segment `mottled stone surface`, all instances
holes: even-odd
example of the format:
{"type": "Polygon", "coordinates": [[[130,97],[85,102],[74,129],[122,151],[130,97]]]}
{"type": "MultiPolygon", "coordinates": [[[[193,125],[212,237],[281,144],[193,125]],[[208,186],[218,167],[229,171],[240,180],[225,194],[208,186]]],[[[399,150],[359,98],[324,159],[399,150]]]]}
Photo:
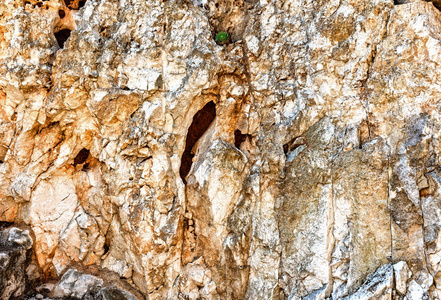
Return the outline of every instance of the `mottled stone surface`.
{"type": "Polygon", "coordinates": [[[32,288],[36,283],[36,281],[40,275],[35,263],[32,259],[30,248],[32,248],[33,242],[29,234],[29,230],[25,230],[14,227],[3,229],[0,228],[0,299],[19,299],[25,294],[27,289],[32,288]]]}
{"type": "MultiPolygon", "coordinates": [[[[318,1],[314,0],[170,0],[74,0],[0,0],[0,222],[28,225],[41,282],[58,282],[67,270],[95,268],[94,278],[105,281],[111,273],[148,299],[406,299],[441,298],[441,84],[441,14],[439,1],[347,0],[318,1]],[[218,46],[213,38],[219,31],[228,31],[230,43],[218,46]]],[[[111,300],[112,291],[96,289],[95,294],[111,300]]],[[[7,285],[15,279],[2,274],[1,284],[7,285]]]]}

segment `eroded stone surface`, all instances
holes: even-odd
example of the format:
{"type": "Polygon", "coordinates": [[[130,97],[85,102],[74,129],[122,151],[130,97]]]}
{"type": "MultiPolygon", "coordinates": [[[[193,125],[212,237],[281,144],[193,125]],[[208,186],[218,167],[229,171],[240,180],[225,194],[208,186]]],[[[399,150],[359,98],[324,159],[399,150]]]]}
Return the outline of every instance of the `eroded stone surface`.
{"type": "Polygon", "coordinates": [[[32,258],[30,249],[32,248],[33,242],[28,230],[24,230],[16,227],[11,227],[0,231],[0,299],[19,299],[23,297],[32,286],[34,286],[41,275],[35,262],[32,258]]]}
{"type": "MultiPolygon", "coordinates": [[[[34,251],[45,280],[58,278],[73,265],[102,268],[112,272],[150,299],[359,299],[403,297],[414,300],[423,297],[441,298],[441,247],[440,106],[441,20],[437,2],[376,0],[192,1],[91,0],[85,1],[27,1],[5,0],[0,3],[0,222],[26,223],[34,236],[34,251]],[[209,103],[215,104],[215,116],[197,135],[198,139],[187,146],[194,116],[209,103]],[[218,31],[227,31],[232,39],[228,45],[218,46],[213,39],[218,31]],[[62,30],[70,30],[70,37],[61,46],[54,35],[62,30]],[[184,153],[191,159],[181,173],[184,153]]],[[[29,240],[13,238],[26,248],[29,240]]],[[[109,291],[103,291],[100,297],[108,297],[109,291]]]]}

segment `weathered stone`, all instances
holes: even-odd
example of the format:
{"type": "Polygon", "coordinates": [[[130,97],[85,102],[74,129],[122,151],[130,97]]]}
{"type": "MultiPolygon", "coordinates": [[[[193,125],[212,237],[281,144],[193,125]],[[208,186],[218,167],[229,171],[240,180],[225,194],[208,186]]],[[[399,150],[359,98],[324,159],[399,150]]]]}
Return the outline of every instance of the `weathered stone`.
{"type": "Polygon", "coordinates": [[[30,249],[32,248],[33,242],[29,234],[29,230],[24,230],[14,227],[13,227],[0,231],[0,298],[5,300],[12,299],[18,299],[22,297],[26,294],[39,278],[40,274],[38,268],[30,272],[30,267],[36,268],[35,265],[28,265],[31,261],[30,249]]]}
{"type": "Polygon", "coordinates": [[[393,268],[391,264],[387,264],[377,269],[374,274],[373,274],[367,278],[365,283],[353,294],[349,296],[344,298],[348,300],[363,299],[392,299],[393,272],[393,268]]]}
{"type": "Polygon", "coordinates": [[[35,283],[40,279],[58,283],[52,292],[29,293],[29,297],[124,298],[139,297],[135,289],[149,299],[366,299],[400,297],[416,299],[441,297],[441,138],[440,89],[441,37],[440,1],[388,0],[317,0],[194,0],[190,1],[130,0],[4,0],[0,2],[0,222],[26,224],[29,231],[8,230],[2,238],[7,250],[0,249],[1,270],[0,291],[7,297],[23,295],[24,277],[35,283]],[[132,290],[108,284],[108,273],[125,282],[132,290]],[[221,31],[228,32],[229,41],[218,46],[214,37],[221,31]]]}
{"type": "Polygon", "coordinates": [[[112,287],[105,287],[101,289],[100,290],[97,295],[97,299],[108,300],[137,300],[137,298],[128,292],[122,290],[118,288],[112,287]]]}
{"type": "Polygon", "coordinates": [[[395,288],[397,292],[401,295],[405,295],[407,290],[407,281],[411,276],[412,274],[407,265],[406,262],[402,261],[393,265],[395,280],[395,288]]]}
{"type": "Polygon", "coordinates": [[[53,297],[58,298],[71,297],[77,299],[83,299],[86,294],[94,294],[98,292],[103,284],[103,280],[91,275],[81,273],[74,269],[69,269],[61,278],[60,282],[56,285],[53,291],[53,297]]]}

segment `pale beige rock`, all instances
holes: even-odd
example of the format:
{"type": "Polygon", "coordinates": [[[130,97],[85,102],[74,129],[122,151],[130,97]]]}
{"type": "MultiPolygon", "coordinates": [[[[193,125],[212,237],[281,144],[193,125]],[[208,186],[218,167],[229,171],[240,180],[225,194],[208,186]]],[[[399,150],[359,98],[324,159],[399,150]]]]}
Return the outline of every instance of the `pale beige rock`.
{"type": "Polygon", "coordinates": [[[441,22],[438,2],[375,0],[312,1],[308,0],[256,1],[206,0],[180,1],[102,0],[70,1],[0,0],[0,222],[27,223],[38,262],[46,279],[59,277],[72,265],[83,268],[97,268],[97,278],[109,270],[150,299],[389,299],[396,296],[417,299],[441,296],[441,208],[440,204],[441,124],[440,106],[441,22]],[[214,38],[219,31],[227,31],[231,37],[225,45],[217,45],[214,38]],[[195,118],[210,103],[215,104],[215,114],[202,119],[195,118]],[[72,30],[63,45],[57,31],[72,30]]]}
{"type": "Polygon", "coordinates": [[[395,288],[397,292],[401,295],[405,295],[407,290],[407,281],[410,277],[412,274],[408,267],[406,262],[402,261],[393,265],[395,280],[395,288]]]}

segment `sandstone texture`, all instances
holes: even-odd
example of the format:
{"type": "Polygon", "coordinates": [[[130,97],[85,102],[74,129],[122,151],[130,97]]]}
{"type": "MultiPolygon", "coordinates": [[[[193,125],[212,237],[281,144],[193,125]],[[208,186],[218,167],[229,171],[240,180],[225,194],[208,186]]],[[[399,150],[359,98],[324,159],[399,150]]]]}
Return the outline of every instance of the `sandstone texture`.
{"type": "Polygon", "coordinates": [[[441,11],[441,1],[335,0],[0,0],[0,299],[272,299],[441,299],[441,11]],[[214,36],[223,30],[229,34],[229,41],[218,46],[214,36]]]}

